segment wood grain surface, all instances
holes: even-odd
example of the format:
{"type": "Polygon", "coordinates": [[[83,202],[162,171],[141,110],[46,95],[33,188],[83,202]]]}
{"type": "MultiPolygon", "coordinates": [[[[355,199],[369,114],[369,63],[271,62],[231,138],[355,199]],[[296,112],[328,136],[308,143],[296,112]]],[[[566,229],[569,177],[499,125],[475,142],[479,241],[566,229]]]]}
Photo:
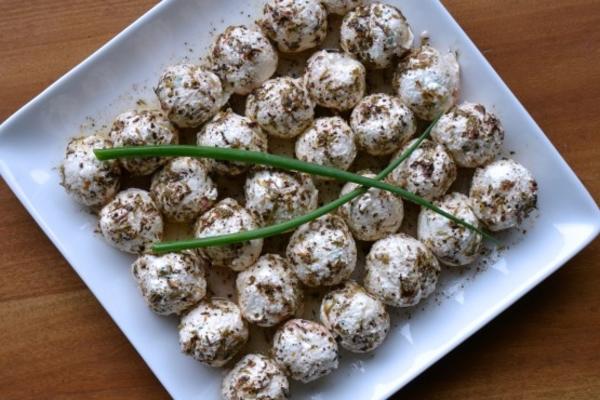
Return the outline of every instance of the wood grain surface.
{"type": "MultiPolygon", "coordinates": [[[[0,181],[0,399],[168,399],[168,395],[103,309],[5,185],[0,181]]],[[[595,242],[553,276],[395,396],[399,399],[600,399],[600,241],[595,242]]],[[[600,0],[445,0],[444,3],[510,86],[594,196],[600,201],[600,0]]],[[[154,5],[152,0],[0,0],[0,121],[4,119],[154,5]]]]}

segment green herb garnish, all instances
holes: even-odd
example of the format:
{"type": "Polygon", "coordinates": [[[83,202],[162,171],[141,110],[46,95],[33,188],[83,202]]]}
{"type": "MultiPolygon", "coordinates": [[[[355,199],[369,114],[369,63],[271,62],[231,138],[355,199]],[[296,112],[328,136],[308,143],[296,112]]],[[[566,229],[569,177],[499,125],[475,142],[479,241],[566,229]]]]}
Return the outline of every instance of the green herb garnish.
{"type": "Polygon", "coordinates": [[[225,245],[278,235],[294,229],[302,225],[331,212],[366,192],[370,186],[394,193],[409,201],[433,211],[481,235],[487,239],[497,243],[497,240],[485,232],[443,210],[424,199],[404,189],[381,181],[416,150],[429,134],[437,119],[419,136],[417,141],[399,157],[393,161],[373,179],[338,169],[305,162],[295,159],[266,153],[234,149],[198,146],[175,145],[126,147],[94,150],[96,157],[100,160],[131,157],[174,157],[178,156],[201,157],[222,160],[264,165],[316,175],[329,177],[342,181],[350,181],[363,186],[309,213],[285,222],[254,230],[204,238],[158,243],[153,246],[153,250],[158,253],[175,252],[193,248],[225,245]]]}

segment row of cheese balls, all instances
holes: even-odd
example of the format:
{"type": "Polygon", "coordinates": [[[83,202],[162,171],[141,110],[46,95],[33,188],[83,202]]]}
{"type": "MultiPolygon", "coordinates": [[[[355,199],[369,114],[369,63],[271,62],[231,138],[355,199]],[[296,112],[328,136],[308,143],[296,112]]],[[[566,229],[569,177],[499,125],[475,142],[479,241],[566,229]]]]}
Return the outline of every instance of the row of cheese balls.
{"type": "MultiPolygon", "coordinates": [[[[367,258],[365,284],[364,288],[352,281],[346,281],[325,295],[321,303],[320,318],[322,324],[299,319],[291,319],[301,311],[303,298],[301,286],[288,253],[288,258],[270,254],[263,255],[251,266],[238,274],[236,281],[238,305],[226,299],[216,298],[201,301],[206,291],[202,262],[195,253],[168,254],[163,256],[143,255],[133,265],[133,272],[147,301],[154,310],[162,314],[171,313],[175,304],[183,309],[188,305],[200,301],[182,314],[179,330],[181,350],[204,364],[215,367],[223,366],[237,354],[247,341],[249,333],[246,321],[264,327],[275,326],[285,322],[277,331],[273,340],[271,355],[288,376],[303,382],[309,382],[332,372],[338,366],[338,349],[336,341],[350,351],[360,353],[371,351],[380,346],[389,332],[390,320],[384,305],[405,306],[414,305],[433,292],[440,270],[438,262],[430,251],[417,240],[403,234],[393,235],[375,243],[367,258]]],[[[337,224],[337,229],[344,231],[343,222],[336,216],[327,216],[315,222],[333,231],[332,224],[337,224]]],[[[301,256],[305,257],[309,254],[302,251],[301,256]]],[[[339,242],[332,236],[332,243],[339,242]]]]}

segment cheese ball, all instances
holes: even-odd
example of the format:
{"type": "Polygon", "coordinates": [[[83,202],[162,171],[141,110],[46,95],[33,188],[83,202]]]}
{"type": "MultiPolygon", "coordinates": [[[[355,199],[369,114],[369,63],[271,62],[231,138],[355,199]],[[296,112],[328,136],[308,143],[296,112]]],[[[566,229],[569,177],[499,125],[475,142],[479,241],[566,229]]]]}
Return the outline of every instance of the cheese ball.
{"type": "Polygon", "coordinates": [[[455,54],[451,52],[443,54],[431,46],[425,45],[420,48],[412,50],[409,55],[402,59],[398,67],[394,80],[394,85],[398,95],[408,107],[412,109],[416,116],[424,120],[430,121],[451,108],[455,104],[459,94],[460,78],[460,68],[455,54]]]}
{"type": "Polygon", "coordinates": [[[320,320],[334,335],[342,347],[352,352],[363,353],[372,351],[381,345],[385,339],[390,329],[390,318],[383,304],[355,282],[347,281],[341,288],[333,290],[324,296],[320,309],[320,320]]]}
{"type": "MultiPolygon", "coordinates": [[[[257,229],[258,225],[252,215],[244,208],[237,203],[234,199],[228,198],[222,200],[211,209],[202,215],[197,221],[194,228],[196,238],[200,238],[228,234],[257,229]]],[[[200,249],[201,254],[208,258],[213,266],[223,267],[227,267],[235,271],[242,271],[254,263],[259,257],[262,250],[263,243],[263,239],[255,239],[250,241],[222,246],[208,247],[200,249]]]]}
{"type": "Polygon", "coordinates": [[[417,129],[416,120],[411,110],[397,97],[384,94],[373,94],[362,99],[352,112],[350,119],[350,125],[355,135],[356,141],[359,148],[374,156],[387,155],[396,151],[414,135],[417,129]]]}
{"type": "MultiPolygon", "coordinates": [[[[431,250],[441,263],[451,266],[462,266],[472,263],[479,255],[482,245],[482,237],[477,233],[453,222],[429,209],[422,208],[418,218],[418,239],[431,250]]],[[[434,203],[441,209],[478,228],[480,224],[471,207],[469,198],[461,193],[450,193],[434,203]]]]}
{"type": "Polygon", "coordinates": [[[179,326],[179,339],[181,351],[208,366],[215,367],[222,367],[238,353],[248,340],[249,334],[247,324],[243,319],[240,311],[236,304],[228,300],[219,298],[211,298],[200,303],[182,317],[179,326]]]}
{"type": "Polygon", "coordinates": [[[296,79],[289,77],[281,77],[266,81],[262,86],[256,89],[247,97],[245,115],[257,123],[268,134],[279,138],[288,139],[294,138],[310,126],[314,119],[314,105],[307,92],[301,79],[296,79]]]}
{"type": "Polygon", "coordinates": [[[305,285],[312,287],[337,285],[350,277],[356,265],[357,259],[357,250],[355,242],[350,231],[342,219],[338,216],[327,214],[298,228],[291,237],[287,247],[286,253],[296,275],[305,285]]]}
{"type": "Polygon", "coordinates": [[[215,73],[201,66],[190,64],[179,64],[167,67],[161,76],[155,91],[161,105],[162,110],[166,113],[170,121],[181,128],[193,128],[201,125],[217,113],[227,102],[230,94],[225,92],[220,79],[215,73]]]}
{"type": "Polygon", "coordinates": [[[128,189],[117,194],[115,198],[101,209],[99,223],[100,231],[107,242],[118,249],[128,253],[141,254],[149,251],[154,243],[161,241],[163,234],[163,218],[158,208],[148,192],[140,189],[128,189]]]}
{"type": "MultiPolygon", "coordinates": [[[[433,142],[429,140],[424,140],[419,147],[388,176],[387,181],[392,184],[396,185],[428,200],[433,200],[445,194],[455,180],[457,175],[457,168],[452,158],[442,145],[433,142]]],[[[417,138],[407,144],[395,157],[397,158],[415,143],[417,138]]]]}
{"type": "Polygon", "coordinates": [[[303,300],[303,292],[299,281],[294,274],[289,261],[281,256],[273,254],[267,254],[260,257],[256,263],[238,274],[236,281],[236,287],[239,307],[246,321],[262,327],[270,327],[282,322],[296,314],[301,309],[303,300]]]}
{"type": "MultiPolygon", "coordinates": [[[[326,117],[316,119],[311,127],[309,128],[298,137],[295,144],[295,154],[297,158],[303,161],[319,164],[324,166],[347,170],[353,162],[357,154],[357,150],[355,142],[354,133],[346,122],[341,117],[326,117]]],[[[326,180],[331,180],[334,178],[320,177],[317,179],[326,180]]]]}
{"type": "Polygon", "coordinates": [[[351,10],[358,6],[363,4],[366,1],[362,0],[321,0],[327,10],[329,14],[336,14],[342,16],[346,14],[351,10]]]}
{"type": "Polygon", "coordinates": [[[351,56],[336,50],[322,50],[315,53],[308,59],[304,79],[305,85],[313,101],[320,106],[341,111],[350,110],[363,98],[366,90],[366,70],[362,64],[351,56]]]}
{"type": "Polygon", "coordinates": [[[222,396],[224,400],[287,400],[289,397],[289,383],[287,378],[278,365],[271,359],[260,354],[248,354],[242,358],[224,378],[222,386],[222,396]]]}
{"type": "Polygon", "coordinates": [[[432,130],[431,135],[434,141],[444,145],[453,157],[459,167],[473,168],[485,165],[493,160],[500,153],[504,137],[504,130],[499,119],[492,113],[487,111],[484,105],[466,102],[455,107],[441,117],[432,130]]]}
{"type": "Polygon", "coordinates": [[[153,176],[150,192],[164,216],[169,220],[177,222],[188,222],[193,221],[200,215],[213,206],[217,198],[217,187],[209,176],[206,166],[198,159],[187,157],[180,157],[171,160],[158,172],[153,176]]]}
{"type": "MultiPolygon", "coordinates": [[[[338,213],[344,220],[352,232],[356,239],[366,241],[375,241],[397,232],[401,227],[404,216],[404,209],[402,199],[392,193],[376,188],[370,188],[366,193],[345,204],[338,209],[338,213]]],[[[343,188],[339,197],[341,197],[360,187],[357,183],[347,182],[343,188]]],[[[369,178],[375,178],[376,175],[367,171],[358,173],[369,178]]]]}
{"type": "Polygon", "coordinates": [[[338,368],[338,347],[334,337],[327,328],[316,322],[300,319],[294,319],[285,323],[276,333],[273,340],[272,355],[288,376],[295,380],[305,383],[311,382],[328,374],[338,368]]]}
{"type": "MultiPolygon", "coordinates": [[[[178,133],[176,129],[161,111],[151,110],[144,110],[142,111],[129,111],[118,116],[115,120],[109,135],[115,147],[132,146],[159,145],[178,144],[178,133]]],[[[168,158],[160,157],[144,157],[142,158],[124,158],[119,160],[123,168],[133,175],[149,175],[168,161],[168,158]]]]}
{"type": "Polygon", "coordinates": [[[538,187],[537,183],[530,171],[520,164],[510,159],[502,159],[494,162],[476,170],[473,179],[469,194],[473,210],[479,219],[492,231],[498,231],[518,226],[536,207],[538,187]]]}
{"type": "Polygon", "coordinates": [[[415,305],[428,296],[434,291],[440,272],[440,267],[438,261],[430,250],[423,244],[417,240],[405,234],[395,234],[374,243],[366,259],[366,273],[363,284],[366,290],[385,304],[396,307],[407,307],[415,305]]]}
{"type": "Polygon", "coordinates": [[[327,34],[328,25],[327,18],[327,12],[325,8],[319,0],[268,0],[263,9],[263,17],[258,23],[263,29],[268,37],[274,41],[281,52],[288,53],[295,53],[316,47],[324,40],[327,34]]]}
{"type": "Polygon", "coordinates": [[[84,137],[74,138],[68,143],[65,156],[59,168],[61,184],[72,198],[79,203],[92,208],[101,207],[113,199],[119,189],[121,172],[119,164],[117,160],[99,161],[92,150],[114,147],[109,139],[96,135],[84,137]]]}
{"type": "Polygon", "coordinates": [[[249,175],[246,181],[244,189],[245,193],[246,207],[253,215],[258,223],[262,226],[267,226],[290,220],[314,210],[318,204],[318,191],[314,185],[310,175],[269,169],[259,169],[249,175]]]}
{"type": "MultiPolygon", "coordinates": [[[[264,132],[260,129],[256,123],[245,117],[239,115],[230,110],[220,112],[197,133],[197,145],[202,146],[229,148],[245,150],[266,152],[268,146],[267,137],[264,132]]],[[[219,174],[226,175],[238,175],[244,172],[249,168],[247,164],[239,162],[223,161],[219,161],[212,159],[204,159],[205,164],[213,171],[219,174]]]]}
{"type": "Polygon", "coordinates": [[[344,51],[353,55],[371,69],[381,69],[389,67],[394,59],[407,53],[413,44],[414,35],[406,19],[400,10],[392,5],[376,2],[371,4],[360,6],[351,11],[344,17],[341,28],[340,45],[344,51]]]}
{"type": "Polygon", "coordinates": [[[258,28],[241,25],[228,27],[225,31],[216,38],[210,50],[209,59],[213,70],[221,79],[228,90],[240,95],[246,95],[272,76],[276,70],[278,62],[278,55],[268,39],[258,28]]]}
{"type": "Polygon", "coordinates": [[[132,273],[148,306],[156,313],[160,315],[180,314],[200,301],[206,295],[207,283],[205,277],[203,260],[194,252],[184,252],[180,253],[170,253],[162,255],[141,255],[132,265],[132,273]]]}

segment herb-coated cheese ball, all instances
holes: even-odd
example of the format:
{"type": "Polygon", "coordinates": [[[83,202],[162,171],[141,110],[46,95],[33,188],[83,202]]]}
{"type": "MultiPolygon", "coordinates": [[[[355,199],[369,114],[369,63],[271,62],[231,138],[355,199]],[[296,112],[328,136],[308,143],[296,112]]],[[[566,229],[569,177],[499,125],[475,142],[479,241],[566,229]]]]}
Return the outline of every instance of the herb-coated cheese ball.
{"type": "MultiPolygon", "coordinates": [[[[234,113],[230,110],[226,110],[218,113],[212,120],[207,123],[197,135],[197,145],[202,146],[239,149],[243,150],[258,151],[266,152],[268,147],[267,136],[256,123],[247,118],[234,113]]],[[[248,165],[240,162],[220,161],[212,159],[204,159],[204,161],[211,170],[219,174],[230,175],[238,175],[244,172],[248,169],[248,165]]]]}
{"type": "Polygon", "coordinates": [[[201,302],[182,317],[179,326],[179,339],[181,351],[208,366],[215,367],[221,367],[231,360],[247,342],[249,335],[247,324],[243,319],[240,311],[236,304],[228,300],[219,298],[213,298],[201,302]]]}
{"type": "Polygon", "coordinates": [[[201,66],[190,64],[179,64],[167,67],[161,76],[155,91],[161,105],[162,110],[167,113],[168,118],[176,125],[182,128],[193,128],[201,125],[217,113],[227,102],[230,94],[226,93],[219,77],[211,71],[201,66]]]}
{"type": "Polygon", "coordinates": [[[250,174],[247,179],[244,187],[245,191],[246,208],[252,213],[260,225],[267,226],[286,221],[305,214],[315,209],[318,204],[318,192],[310,176],[306,174],[268,169],[259,169],[250,174]]]}
{"type": "Polygon", "coordinates": [[[536,181],[531,172],[522,165],[510,159],[502,159],[494,162],[476,170],[473,179],[469,195],[473,209],[478,218],[492,231],[498,231],[518,226],[536,207],[538,186],[536,181]]]}
{"type": "MultiPolygon", "coordinates": [[[[479,234],[461,225],[455,223],[431,210],[423,208],[418,216],[418,239],[428,247],[442,263],[451,266],[462,266],[472,263],[479,255],[482,243],[482,239],[479,234]]],[[[471,207],[469,197],[459,193],[450,193],[434,203],[441,209],[478,228],[480,224],[471,207]]]]}
{"type": "Polygon", "coordinates": [[[433,292],[436,286],[440,272],[440,267],[438,261],[430,250],[419,241],[405,234],[396,234],[375,242],[366,258],[366,274],[363,282],[366,290],[387,305],[398,307],[405,307],[414,306],[433,292]]]}
{"type": "Polygon", "coordinates": [[[217,187],[209,176],[206,166],[198,159],[187,157],[180,157],[171,160],[159,171],[153,177],[150,191],[158,206],[167,219],[177,222],[186,222],[193,221],[201,214],[213,206],[217,198],[217,187]]]}
{"type": "Polygon", "coordinates": [[[323,0],[322,2],[326,8],[329,13],[334,14],[340,15],[342,16],[346,14],[351,10],[365,2],[365,0],[323,0]]]}
{"type": "Polygon", "coordinates": [[[273,326],[288,319],[297,313],[302,308],[303,294],[300,282],[296,277],[288,260],[278,255],[272,254],[267,254],[260,257],[256,263],[238,274],[236,281],[236,287],[239,306],[244,317],[247,321],[263,327],[273,326]]]}
{"type": "Polygon", "coordinates": [[[499,119],[492,113],[487,111],[484,105],[466,102],[452,109],[441,117],[432,130],[431,135],[433,140],[444,145],[451,154],[458,165],[462,167],[471,168],[482,166],[490,162],[500,153],[504,137],[504,130],[499,119]]]}
{"type": "MultiPolygon", "coordinates": [[[[222,200],[198,219],[195,225],[195,237],[200,238],[228,234],[257,229],[258,225],[252,215],[244,208],[237,203],[234,199],[228,198],[222,200]]],[[[222,246],[208,247],[201,249],[201,253],[207,257],[213,266],[227,267],[235,271],[242,271],[254,263],[259,257],[262,250],[263,243],[263,239],[255,239],[250,241],[222,246]]]]}
{"type": "Polygon", "coordinates": [[[289,383],[287,378],[278,365],[274,361],[267,357],[259,354],[248,354],[242,358],[224,378],[222,386],[222,396],[224,400],[287,400],[289,397],[289,383]]]}
{"type": "Polygon", "coordinates": [[[361,353],[372,351],[382,344],[388,334],[390,326],[390,318],[382,302],[371,295],[364,289],[354,282],[348,281],[340,288],[327,293],[322,301],[320,309],[320,321],[335,335],[342,347],[352,352],[361,353]]]}
{"type": "Polygon", "coordinates": [[[110,140],[97,135],[93,136],[74,138],[67,145],[65,157],[62,162],[59,169],[62,185],[70,196],[79,203],[89,207],[101,207],[113,199],[119,189],[121,170],[117,160],[99,161],[92,150],[97,149],[111,148],[113,144],[110,140]]]}
{"type": "Polygon", "coordinates": [[[336,285],[349,278],[355,268],[357,260],[357,250],[355,242],[350,231],[342,219],[338,216],[328,214],[301,226],[294,233],[290,239],[286,252],[288,258],[291,262],[296,276],[306,285],[312,287],[336,285]]]}
{"type": "Polygon", "coordinates": [[[267,81],[260,87],[255,90],[247,97],[245,115],[257,123],[269,135],[286,139],[294,138],[310,126],[314,118],[314,105],[307,92],[301,79],[296,79],[289,77],[279,77],[267,81]]]}
{"type": "MultiPolygon", "coordinates": [[[[159,145],[178,144],[178,133],[176,129],[162,112],[153,110],[144,110],[142,111],[132,111],[126,112],[118,116],[115,120],[109,135],[115,147],[132,146],[159,145]]],[[[169,159],[162,157],[145,157],[141,158],[124,158],[119,160],[124,169],[133,175],[148,175],[152,173],[162,165],[169,159]]]]}
{"type": "Polygon", "coordinates": [[[241,25],[228,27],[223,33],[218,36],[212,45],[209,56],[209,60],[212,66],[212,70],[221,78],[227,88],[240,95],[246,95],[272,76],[277,67],[278,61],[277,53],[267,38],[258,28],[241,25]]]}
{"type": "MultiPolygon", "coordinates": [[[[391,173],[387,179],[390,183],[406,189],[411,192],[428,200],[433,200],[445,194],[455,180],[457,175],[457,168],[452,158],[445,149],[444,146],[433,142],[429,140],[424,140],[418,148],[405,160],[396,168],[391,173]]],[[[398,157],[413,145],[417,139],[415,139],[407,144],[395,157],[398,157]]]]}
{"type": "Polygon", "coordinates": [[[315,53],[308,59],[304,79],[305,85],[313,101],[320,106],[341,111],[349,110],[355,106],[364,96],[366,88],[366,71],[364,66],[350,55],[334,50],[322,50],[315,53]]]}
{"type": "Polygon", "coordinates": [[[334,337],[327,328],[316,322],[300,319],[294,319],[285,323],[276,333],[273,340],[272,355],[275,360],[292,379],[306,383],[310,382],[329,374],[338,367],[338,348],[334,337]]]}
{"type": "MultiPolygon", "coordinates": [[[[404,209],[402,199],[392,193],[376,188],[370,188],[366,193],[345,204],[339,208],[338,213],[345,221],[356,239],[366,241],[374,241],[397,232],[401,227],[404,216],[404,209]]],[[[357,183],[347,182],[341,192],[340,197],[345,195],[360,187],[357,183]]],[[[367,178],[375,178],[375,174],[366,171],[359,173],[367,178]]]]}
{"type": "Polygon", "coordinates": [[[279,50],[286,53],[295,53],[316,47],[324,40],[327,34],[328,25],[327,20],[327,12],[322,3],[318,0],[268,0],[263,9],[263,17],[258,23],[269,37],[276,43],[279,50]]]}
{"type": "Polygon", "coordinates": [[[132,265],[132,273],[148,306],[156,313],[162,315],[179,314],[199,302],[206,294],[207,283],[205,278],[204,261],[193,252],[183,252],[181,253],[170,253],[162,255],[141,255],[132,265]]]}
{"type": "MultiPolygon", "coordinates": [[[[345,170],[348,169],[356,157],[357,153],[354,134],[348,124],[341,117],[325,117],[316,119],[311,127],[309,128],[298,137],[295,144],[295,153],[297,158],[304,161],[345,170]]],[[[330,180],[333,178],[319,177],[319,179],[326,180],[330,180]]]]}
{"type": "Polygon", "coordinates": [[[141,254],[149,251],[152,245],[162,239],[163,233],[163,218],[158,208],[148,192],[140,189],[129,189],[119,193],[114,199],[101,209],[99,223],[101,233],[108,243],[122,251],[135,254],[141,254]]]}
{"type": "Polygon", "coordinates": [[[360,6],[346,14],[342,23],[341,30],[340,44],[343,50],[355,56],[368,67],[374,69],[380,69],[389,67],[394,59],[403,55],[411,48],[414,37],[413,33],[405,17],[399,9],[391,5],[376,2],[371,4],[360,6]]]}
{"type": "Polygon", "coordinates": [[[417,127],[414,115],[410,109],[397,97],[384,94],[373,94],[362,99],[352,112],[350,119],[350,125],[355,135],[358,148],[376,156],[390,154],[396,151],[414,135],[417,127]]]}
{"type": "Polygon", "coordinates": [[[413,111],[419,118],[429,121],[450,109],[455,103],[458,97],[460,82],[460,68],[455,54],[450,52],[443,54],[431,46],[425,45],[420,48],[412,50],[409,55],[402,59],[397,69],[394,84],[398,95],[413,111]]]}

